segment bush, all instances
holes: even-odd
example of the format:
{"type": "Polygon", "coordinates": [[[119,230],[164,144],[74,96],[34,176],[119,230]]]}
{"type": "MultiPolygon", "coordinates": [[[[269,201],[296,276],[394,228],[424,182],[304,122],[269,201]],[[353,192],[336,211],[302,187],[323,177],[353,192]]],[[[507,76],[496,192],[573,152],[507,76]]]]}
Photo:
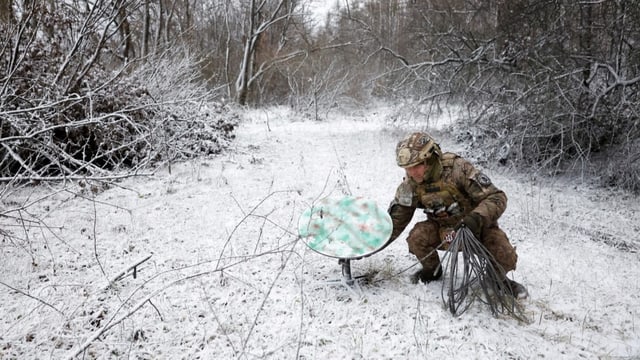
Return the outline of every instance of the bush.
{"type": "MultiPolygon", "coordinates": [[[[154,164],[202,155],[216,154],[223,150],[234,137],[233,132],[237,123],[237,117],[230,108],[212,101],[212,95],[197,80],[198,70],[188,57],[175,62],[170,59],[176,54],[165,54],[117,76],[115,80],[113,73],[101,69],[94,71],[85,80],[84,87],[76,93],[58,98],[37,98],[45,93],[37,84],[20,89],[14,88],[10,92],[21,95],[8,97],[6,109],[0,113],[4,120],[0,128],[0,177],[6,180],[14,178],[37,180],[69,177],[106,176],[115,172],[132,172],[154,164]],[[40,106],[24,106],[36,103],[40,106]]],[[[24,74],[17,72],[13,78],[22,79],[24,74]]],[[[34,62],[38,59],[26,59],[23,63],[34,62]]],[[[40,79],[50,77],[46,72],[40,79]]],[[[52,95],[52,88],[45,92],[52,95]]]]}

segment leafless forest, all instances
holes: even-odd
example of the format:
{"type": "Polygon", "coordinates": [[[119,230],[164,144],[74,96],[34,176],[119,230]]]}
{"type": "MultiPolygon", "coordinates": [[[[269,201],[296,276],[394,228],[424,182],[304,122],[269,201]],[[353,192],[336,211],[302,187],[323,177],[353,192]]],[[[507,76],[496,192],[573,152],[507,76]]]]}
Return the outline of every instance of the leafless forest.
{"type": "Polygon", "coordinates": [[[139,174],[148,166],[221,151],[233,135],[236,107],[285,104],[320,121],[329,109],[342,106],[367,106],[373,99],[396,103],[404,117],[426,117],[450,104],[464,108],[463,128],[458,135],[477,149],[479,159],[551,174],[576,173],[597,179],[604,185],[640,191],[639,95],[640,73],[640,8],[636,1],[442,0],[337,1],[324,20],[316,18],[306,0],[74,0],[62,1],[0,0],[0,181],[12,184],[75,179],[102,179],[139,174]]]}

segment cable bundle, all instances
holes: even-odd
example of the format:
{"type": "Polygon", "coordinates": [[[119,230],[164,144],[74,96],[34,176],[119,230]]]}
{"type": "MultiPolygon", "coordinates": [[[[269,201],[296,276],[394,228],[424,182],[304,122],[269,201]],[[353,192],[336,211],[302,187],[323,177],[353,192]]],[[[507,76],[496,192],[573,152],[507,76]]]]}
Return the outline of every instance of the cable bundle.
{"type": "Polygon", "coordinates": [[[488,304],[493,314],[505,313],[519,320],[526,322],[526,318],[521,308],[512,294],[512,289],[507,281],[501,266],[494,261],[493,257],[484,246],[480,243],[469,229],[463,226],[458,230],[444,257],[446,267],[450,276],[443,282],[442,293],[443,302],[454,316],[458,316],[465,312],[473,303],[477,299],[488,304]],[[462,262],[459,261],[458,253],[462,253],[462,262]]]}

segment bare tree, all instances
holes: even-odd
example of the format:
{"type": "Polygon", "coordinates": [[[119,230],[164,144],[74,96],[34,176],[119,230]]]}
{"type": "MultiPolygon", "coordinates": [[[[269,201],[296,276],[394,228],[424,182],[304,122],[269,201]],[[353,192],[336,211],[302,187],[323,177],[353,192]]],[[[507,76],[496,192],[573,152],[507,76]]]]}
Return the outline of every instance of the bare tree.
{"type": "MultiPolygon", "coordinates": [[[[279,34],[284,34],[290,20],[294,17],[297,4],[295,0],[279,0],[271,6],[267,0],[250,0],[247,11],[247,27],[244,36],[244,42],[242,56],[240,63],[240,70],[237,77],[235,86],[237,102],[243,106],[247,103],[252,85],[259,77],[263,75],[265,66],[270,66],[268,58],[258,64],[256,61],[260,51],[278,54],[287,38],[282,36],[276,43],[266,41],[267,32],[274,29],[279,24],[284,24],[284,30],[279,34]]],[[[283,59],[277,59],[274,61],[280,61],[283,59]]]]}
{"type": "Polygon", "coordinates": [[[120,34],[121,50],[120,55],[123,61],[126,62],[134,56],[132,43],[133,39],[132,38],[131,27],[128,18],[129,14],[126,6],[126,0],[115,0],[113,5],[115,10],[116,15],[117,27],[120,34]]]}
{"type": "MultiPolygon", "coordinates": [[[[197,58],[203,78],[216,93],[241,104],[289,103],[301,108],[315,107],[316,118],[321,106],[332,106],[339,98],[364,104],[371,96],[400,101],[419,107],[438,108],[442,102],[454,102],[466,108],[472,131],[487,133],[481,137],[499,148],[511,149],[498,157],[501,161],[556,168],[583,166],[593,156],[615,147],[633,161],[637,152],[624,145],[637,143],[637,89],[640,72],[639,37],[640,11],[629,2],[608,0],[585,2],[568,1],[444,0],[407,1],[357,0],[341,1],[324,28],[311,28],[305,8],[306,0],[165,0],[149,1],[115,0],[59,2],[51,1],[0,1],[0,23],[3,28],[0,51],[3,75],[0,79],[3,109],[38,108],[32,104],[52,103],[61,96],[69,98],[55,106],[67,109],[60,121],[86,119],[87,90],[95,94],[153,56],[178,49],[197,58]],[[507,137],[499,130],[507,128],[536,133],[536,137],[511,131],[507,137]]],[[[45,122],[52,118],[53,108],[44,116],[45,122]]]]}
{"type": "MultiPolygon", "coordinates": [[[[165,94],[158,94],[155,89],[159,86],[182,91],[178,94],[172,93],[171,104],[210,96],[207,90],[198,88],[197,76],[193,77],[194,63],[169,51],[165,54],[175,57],[175,65],[167,64],[163,54],[147,59],[151,73],[146,72],[145,63],[135,58],[134,40],[142,24],[129,19],[139,19],[140,3],[120,0],[92,2],[79,0],[72,5],[55,2],[34,2],[20,10],[20,18],[2,34],[0,90],[0,181],[34,181],[72,179],[84,177],[103,178],[111,176],[112,172],[139,172],[155,157],[169,159],[186,154],[185,149],[176,151],[176,132],[182,136],[183,126],[201,126],[187,120],[174,124],[164,119],[177,117],[168,113],[165,94]],[[163,72],[177,66],[170,77],[163,72]],[[166,140],[155,143],[149,139],[158,137],[166,140]],[[174,134],[167,138],[164,131],[174,134]],[[163,61],[161,69],[154,68],[163,61]]],[[[219,151],[219,147],[201,143],[198,148],[219,151]]],[[[232,130],[232,126],[223,130],[221,134],[232,130]]],[[[181,109],[182,116],[191,117],[181,109]]]]}

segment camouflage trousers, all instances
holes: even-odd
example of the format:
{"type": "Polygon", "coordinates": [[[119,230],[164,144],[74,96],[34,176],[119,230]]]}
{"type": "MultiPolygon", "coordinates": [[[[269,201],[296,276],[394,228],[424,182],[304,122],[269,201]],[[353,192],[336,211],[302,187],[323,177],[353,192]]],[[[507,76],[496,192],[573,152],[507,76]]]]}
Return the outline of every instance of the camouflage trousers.
{"type": "MultiPolygon", "coordinates": [[[[407,240],[409,247],[409,251],[419,259],[424,269],[428,271],[435,271],[440,264],[440,258],[436,250],[446,250],[448,243],[444,242],[441,233],[440,225],[434,221],[427,220],[422,222],[418,222],[409,233],[407,240]]],[[[506,273],[516,268],[517,256],[516,250],[510,243],[506,234],[495,223],[486,225],[482,232],[480,241],[490,253],[506,273]]]]}

